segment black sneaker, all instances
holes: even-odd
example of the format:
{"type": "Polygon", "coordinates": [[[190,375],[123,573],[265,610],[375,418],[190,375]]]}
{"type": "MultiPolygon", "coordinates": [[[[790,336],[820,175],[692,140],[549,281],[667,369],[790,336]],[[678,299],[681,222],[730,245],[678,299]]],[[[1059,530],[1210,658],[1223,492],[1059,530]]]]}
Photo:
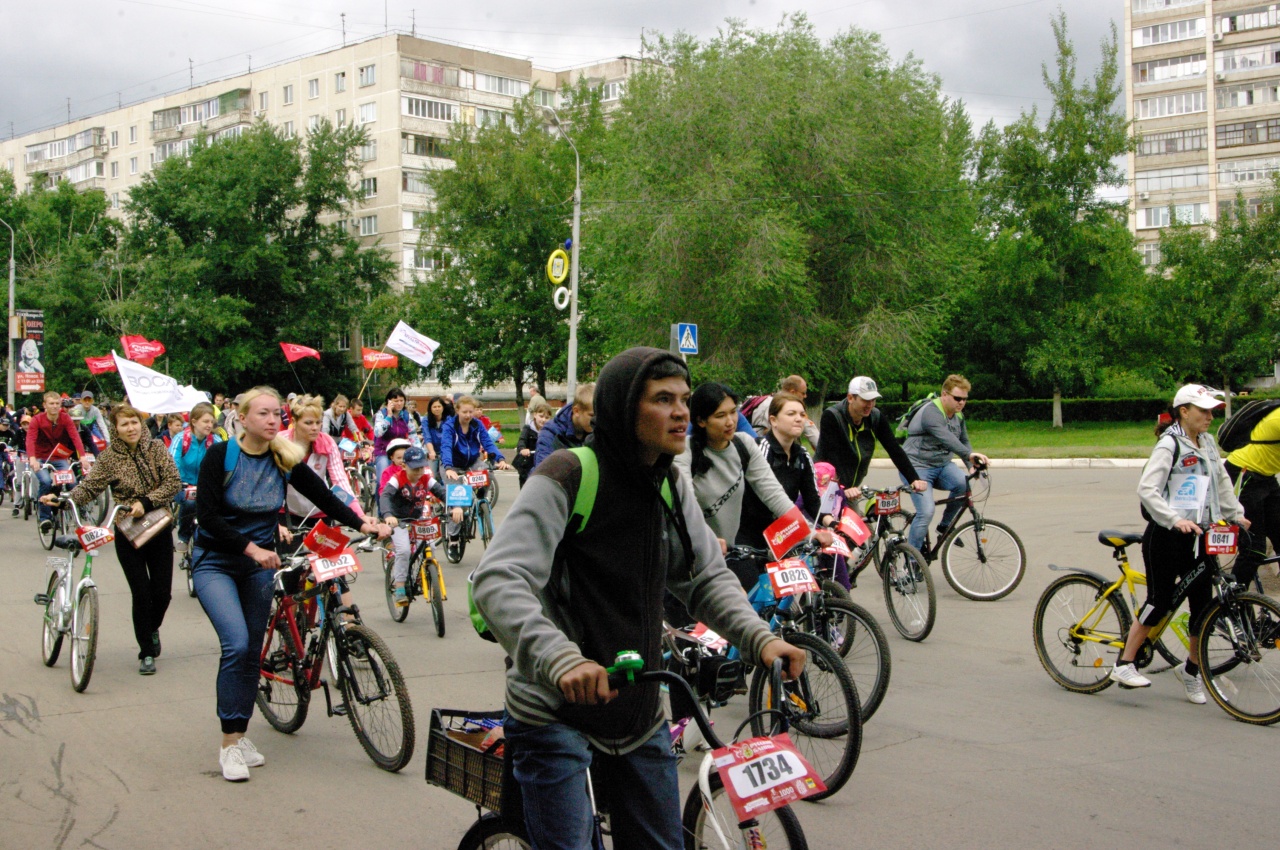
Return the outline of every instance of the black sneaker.
{"type": "Polygon", "coordinates": [[[153,648],[153,657],[159,658],[161,654],[161,643],[159,631],[153,632],[151,640],[153,648]]]}
{"type": "Polygon", "coordinates": [[[39,528],[42,534],[51,532],[53,527],[52,520],[46,520],[41,520],[39,528]]]}
{"type": "Polygon", "coordinates": [[[141,659],[139,669],[140,675],[154,675],[156,672],[156,668],[153,657],[148,656],[141,659]]]}

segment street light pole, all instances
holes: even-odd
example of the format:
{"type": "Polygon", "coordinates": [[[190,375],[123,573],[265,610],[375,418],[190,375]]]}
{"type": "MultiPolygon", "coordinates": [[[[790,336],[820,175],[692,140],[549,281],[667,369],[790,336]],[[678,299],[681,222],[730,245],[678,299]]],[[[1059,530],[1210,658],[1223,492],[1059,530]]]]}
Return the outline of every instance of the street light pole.
{"type": "Polygon", "coordinates": [[[573,215],[571,236],[570,303],[568,360],[568,397],[571,402],[574,397],[577,383],[577,336],[578,314],[580,225],[581,207],[581,181],[579,153],[573,141],[566,133],[558,115],[554,108],[544,107],[552,117],[560,134],[570,145],[575,155],[575,181],[573,215]]]}
{"type": "Polygon", "coordinates": [[[6,329],[7,351],[7,401],[10,406],[14,404],[15,386],[15,367],[13,353],[13,343],[10,330],[13,322],[15,303],[15,272],[16,268],[15,251],[16,240],[13,228],[1,218],[0,223],[10,230],[11,238],[11,247],[8,266],[8,321],[6,329]]]}

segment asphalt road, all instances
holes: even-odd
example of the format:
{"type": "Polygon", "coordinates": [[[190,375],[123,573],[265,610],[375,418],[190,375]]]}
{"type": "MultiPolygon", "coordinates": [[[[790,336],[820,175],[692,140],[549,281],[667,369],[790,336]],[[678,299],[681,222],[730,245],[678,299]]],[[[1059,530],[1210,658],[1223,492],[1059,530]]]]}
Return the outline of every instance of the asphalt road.
{"type": "MultiPolygon", "coordinates": [[[[1003,601],[982,604],[961,599],[938,576],[938,624],[924,644],[904,642],[890,627],[878,589],[859,587],[853,597],[874,612],[890,636],[894,661],[891,686],[879,713],[868,723],[857,771],[840,795],[797,809],[812,848],[1020,847],[1275,847],[1280,819],[1271,795],[1280,730],[1237,723],[1213,705],[1189,705],[1172,674],[1159,674],[1150,690],[1078,696],[1055,686],[1039,665],[1031,641],[1032,609],[1051,576],[1046,563],[1082,565],[1109,574],[1114,568],[1094,534],[1102,527],[1139,530],[1135,469],[997,469],[987,514],[1013,525],[1026,544],[1030,566],[1021,587],[1003,601]]],[[[465,612],[465,575],[480,559],[478,545],[459,566],[446,566],[448,635],[436,638],[425,606],[416,603],[404,625],[391,622],[383,601],[379,573],[370,569],[353,588],[368,623],[387,639],[408,680],[419,732],[413,762],[398,775],[378,771],[365,756],[344,717],[326,718],[319,703],[299,733],[282,736],[255,717],[249,733],[269,759],[248,784],[229,784],[219,777],[214,691],[218,652],[214,630],[179,578],[163,632],[164,653],[155,677],[138,676],[126,585],[109,546],[94,571],[102,593],[100,648],[92,682],[84,695],[72,692],[65,655],[52,670],[40,661],[40,608],[30,600],[44,585],[45,560],[32,523],[9,519],[7,503],[0,512],[0,585],[7,589],[0,606],[0,848],[222,848],[452,848],[476,814],[471,804],[423,781],[426,728],[431,707],[497,708],[502,700],[502,651],[472,634],[465,612]]],[[[720,729],[737,725],[745,700],[716,712],[720,729]]],[[[517,488],[510,475],[504,483],[499,521],[517,488]]],[[[891,472],[876,469],[870,482],[889,484],[891,472]]],[[[682,781],[692,783],[692,762],[685,761],[682,781]]]]}

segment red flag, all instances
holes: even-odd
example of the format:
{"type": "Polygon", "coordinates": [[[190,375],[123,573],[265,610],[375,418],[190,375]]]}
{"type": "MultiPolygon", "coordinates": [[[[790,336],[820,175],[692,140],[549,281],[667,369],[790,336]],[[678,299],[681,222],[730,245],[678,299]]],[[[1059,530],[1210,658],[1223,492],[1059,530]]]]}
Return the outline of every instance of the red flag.
{"type": "Polygon", "coordinates": [[[305,346],[282,342],[281,341],[280,345],[286,359],[290,364],[300,359],[309,358],[321,359],[320,352],[316,349],[305,346]]]}
{"type": "Polygon", "coordinates": [[[810,529],[807,521],[798,507],[792,507],[789,511],[765,529],[766,544],[777,560],[782,560],[790,550],[809,536],[810,529]]]}
{"type": "Polygon", "coordinates": [[[104,373],[117,371],[114,359],[110,354],[102,357],[86,357],[84,358],[90,372],[95,375],[104,373]]]}
{"type": "Polygon", "coordinates": [[[335,528],[329,526],[320,520],[309,534],[304,538],[303,545],[309,550],[325,558],[332,558],[340,554],[351,540],[335,528]]]}
{"type": "Polygon", "coordinates": [[[398,358],[394,355],[389,354],[370,348],[362,348],[363,362],[363,366],[367,369],[394,368],[398,367],[398,358]]]}
{"type": "Polygon", "coordinates": [[[146,366],[151,366],[155,358],[165,353],[165,346],[159,341],[148,341],[145,337],[138,335],[128,335],[120,337],[124,352],[125,358],[146,366]]]}

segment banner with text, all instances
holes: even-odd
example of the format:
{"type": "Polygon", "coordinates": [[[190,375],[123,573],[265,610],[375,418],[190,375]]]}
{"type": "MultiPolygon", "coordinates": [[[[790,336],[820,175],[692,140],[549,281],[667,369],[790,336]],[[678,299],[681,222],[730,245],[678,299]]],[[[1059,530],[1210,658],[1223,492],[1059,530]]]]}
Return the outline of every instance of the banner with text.
{"type": "Polygon", "coordinates": [[[21,341],[15,369],[15,391],[21,393],[44,392],[46,388],[44,358],[44,319],[42,310],[17,310],[15,315],[19,317],[22,326],[21,341]]]}

